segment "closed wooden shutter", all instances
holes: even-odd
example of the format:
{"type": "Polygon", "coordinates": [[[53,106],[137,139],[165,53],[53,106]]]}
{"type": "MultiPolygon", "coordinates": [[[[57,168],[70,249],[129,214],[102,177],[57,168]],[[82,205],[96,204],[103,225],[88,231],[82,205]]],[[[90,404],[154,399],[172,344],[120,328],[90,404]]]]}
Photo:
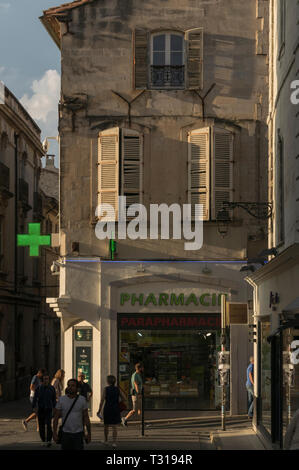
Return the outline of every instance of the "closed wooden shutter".
{"type": "Polygon", "coordinates": [[[119,128],[114,128],[102,132],[99,134],[98,157],[98,179],[99,183],[98,198],[98,204],[109,204],[114,208],[116,221],[118,217],[119,173],[119,128]]]}
{"type": "Polygon", "coordinates": [[[188,89],[201,89],[203,86],[203,32],[202,28],[198,28],[186,32],[187,48],[187,69],[188,89]]]}
{"type": "Polygon", "coordinates": [[[221,129],[214,128],[213,131],[213,198],[212,205],[213,209],[212,214],[213,219],[216,219],[218,211],[222,208],[222,203],[225,201],[232,201],[233,187],[233,183],[232,179],[233,175],[233,135],[231,132],[221,129]]]}
{"type": "Polygon", "coordinates": [[[210,165],[209,166],[210,157],[209,159],[210,150],[210,135],[209,128],[202,128],[204,129],[195,130],[189,133],[189,137],[188,138],[189,142],[188,146],[189,150],[188,155],[188,203],[192,205],[191,215],[194,220],[195,211],[194,204],[203,204],[203,220],[209,220],[209,215],[210,211],[209,204],[209,179],[210,181],[209,171],[210,165]]]}
{"type": "Polygon", "coordinates": [[[146,89],[148,82],[148,66],[149,62],[148,51],[148,32],[144,30],[135,30],[134,37],[134,88],[139,89],[146,89]]]}
{"type": "Polygon", "coordinates": [[[132,130],[122,129],[122,151],[121,174],[121,194],[126,197],[126,206],[133,204],[142,202],[143,176],[143,137],[138,133],[132,130]]]}

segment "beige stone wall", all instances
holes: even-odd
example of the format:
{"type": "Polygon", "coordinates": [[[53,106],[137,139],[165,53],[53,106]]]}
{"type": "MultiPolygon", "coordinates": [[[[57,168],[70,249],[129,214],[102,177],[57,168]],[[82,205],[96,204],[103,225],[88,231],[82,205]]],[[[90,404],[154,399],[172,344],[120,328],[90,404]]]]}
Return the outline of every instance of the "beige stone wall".
{"type": "MultiPolygon", "coordinates": [[[[144,202],[147,207],[151,203],[187,203],[187,132],[193,129],[216,125],[232,131],[235,137],[234,160],[234,201],[267,201],[267,130],[266,119],[268,107],[267,61],[268,43],[268,1],[219,1],[215,2],[171,1],[163,2],[155,0],[149,2],[133,0],[124,6],[123,2],[96,2],[73,10],[69,13],[68,34],[66,25],[62,23],[62,104],[60,108],[61,168],[61,226],[65,242],[60,249],[63,255],[70,253],[72,241],[80,241],[80,255],[109,256],[108,242],[97,240],[94,233],[94,214],[97,203],[97,143],[99,131],[116,126],[135,129],[144,134],[144,202]],[[190,90],[146,90],[131,104],[131,118],[128,114],[128,104],[114,92],[131,102],[141,91],[133,89],[133,33],[136,28],[144,28],[149,31],[164,30],[177,30],[184,31],[202,26],[204,33],[203,62],[204,75],[202,97],[215,82],[215,86],[205,101],[205,119],[202,114],[201,100],[195,92],[190,90]],[[69,98],[79,98],[81,109],[70,109],[69,98]]],[[[118,258],[164,258],[241,259],[258,254],[266,242],[266,227],[239,209],[234,214],[236,221],[225,240],[218,235],[215,221],[204,223],[204,247],[198,252],[185,252],[182,241],[160,242],[126,240],[118,243],[118,258]]]]}

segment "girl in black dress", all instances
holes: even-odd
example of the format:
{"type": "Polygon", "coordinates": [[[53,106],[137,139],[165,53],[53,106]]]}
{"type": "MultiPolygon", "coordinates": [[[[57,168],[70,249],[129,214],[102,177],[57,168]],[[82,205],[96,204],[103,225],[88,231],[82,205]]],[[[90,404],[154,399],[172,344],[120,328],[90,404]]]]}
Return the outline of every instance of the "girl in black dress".
{"type": "Polygon", "coordinates": [[[113,430],[113,441],[112,446],[116,448],[117,431],[117,427],[121,422],[121,417],[119,405],[120,398],[124,401],[127,399],[119,388],[115,386],[116,378],[112,375],[108,375],[107,380],[108,386],[104,389],[101,400],[98,413],[100,414],[104,403],[105,403],[103,412],[104,422],[104,444],[108,443],[109,426],[112,426],[113,430]]]}

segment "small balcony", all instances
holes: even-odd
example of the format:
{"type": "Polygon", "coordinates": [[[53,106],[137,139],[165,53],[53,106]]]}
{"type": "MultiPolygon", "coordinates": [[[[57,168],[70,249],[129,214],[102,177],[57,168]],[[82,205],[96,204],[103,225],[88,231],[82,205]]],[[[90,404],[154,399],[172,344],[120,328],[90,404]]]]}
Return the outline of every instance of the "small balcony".
{"type": "Polygon", "coordinates": [[[151,67],[151,86],[155,88],[183,88],[185,81],[185,72],[184,74],[185,66],[177,66],[165,65],[161,66],[153,65],[151,67]]]}

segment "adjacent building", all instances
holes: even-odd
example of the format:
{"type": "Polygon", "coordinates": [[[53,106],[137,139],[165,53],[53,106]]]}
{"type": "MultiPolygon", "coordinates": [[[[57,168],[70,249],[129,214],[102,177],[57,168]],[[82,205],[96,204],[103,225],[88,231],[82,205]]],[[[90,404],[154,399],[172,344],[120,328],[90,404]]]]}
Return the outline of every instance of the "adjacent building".
{"type": "MultiPolygon", "coordinates": [[[[239,0],[210,2],[188,0],[109,2],[102,0],[80,0],[44,11],[41,21],[61,51],[60,154],[60,284],[58,296],[49,297],[48,302],[62,322],[62,365],[69,379],[83,369],[93,389],[92,416],[95,417],[107,374],[114,373],[124,391],[128,392],[130,375],[137,360],[145,362],[145,396],[147,409],[215,410],[220,408],[220,390],[217,371],[217,352],[220,348],[220,296],[225,293],[228,301],[246,303],[251,297],[251,288],[244,280],[240,268],[267,246],[267,224],[238,209],[231,211],[231,220],[226,238],[219,235],[217,215],[224,201],[267,202],[268,26],[268,2],[239,0]],[[121,236],[120,216],[131,204],[144,204],[148,215],[152,204],[203,204],[203,247],[199,250],[185,250],[184,240],[172,236],[168,239],[134,239],[121,236]],[[113,235],[117,245],[97,237],[97,225],[101,217],[98,207],[105,203],[113,207],[116,222],[113,235]],[[126,197],[126,204],[119,203],[119,196],[126,197]]],[[[246,366],[250,352],[247,326],[232,326],[230,339],[235,352],[231,357],[230,412],[246,412],[247,401],[245,385],[246,366]]],[[[133,212],[125,215],[126,229],[132,221],[133,212]]]]}
{"type": "MultiPolygon", "coordinates": [[[[28,222],[36,222],[42,224],[54,210],[56,219],[58,212],[58,201],[49,210],[47,206],[48,195],[40,190],[40,174],[46,172],[41,167],[41,158],[44,154],[40,140],[40,130],[36,124],[20,103],[7,87],[3,86],[3,99],[0,105],[0,337],[5,346],[5,364],[0,366],[0,400],[4,401],[16,399],[28,395],[31,378],[38,367],[46,367],[52,375],[59,366],[60,330],[59,321],[48,307],[44,299],[51,293],[57,292],[57,280],[49,279],[47,273],[50,267],[46,249],[42,248],[39,257],[30,257],[28,247],[16,247],[16,234],[28,233],[28,222]]],[[[57,187],[58,177],[54,183],[57,187]]]]}
{"type": "Polygon", "coordinates": [[[269,224],[269,263],[248,278],[248,282],[254,287],[254,315],[257,334],[257,341],[255,347],[255,361],[256,367],[255,384],[256,406],[256,427],[272,445],[282,447],[286,428],[292,416],[299,407],[299,371],[297,350],[299,345],[299,294],[298,289],[299,267],[299,107],[290,96],[295,92],[294,81],[298,80],[299,52],[299,32],[298,28],[299,8],[298,1],[272,0],[269,3],[270,10],[269,91],[269,154],[268,165],[269,201],[273,201],[273,218],[269,224]]]}

